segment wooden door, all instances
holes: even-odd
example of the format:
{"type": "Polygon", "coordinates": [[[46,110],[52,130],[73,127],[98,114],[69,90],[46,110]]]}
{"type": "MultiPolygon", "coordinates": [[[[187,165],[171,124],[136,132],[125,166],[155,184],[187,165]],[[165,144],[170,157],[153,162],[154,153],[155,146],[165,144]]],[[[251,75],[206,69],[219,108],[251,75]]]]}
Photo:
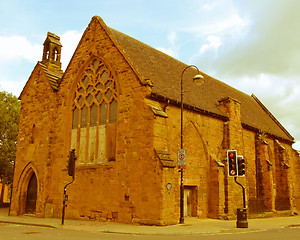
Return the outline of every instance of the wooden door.
{"type": "Polygon", "coordinates": [[[184,215],[188,217],[195,217],[196,215],[196,187],[189,186],[185,186],[184,189],[184,215]]]}
{"type": "Polygon", "coordinates": [[[33,173],[29,181],[27,190],[26,205],[25,212],[30,214],[34,214],[36,211],[37,192],[37,179],[35,174],[33,173]]]}

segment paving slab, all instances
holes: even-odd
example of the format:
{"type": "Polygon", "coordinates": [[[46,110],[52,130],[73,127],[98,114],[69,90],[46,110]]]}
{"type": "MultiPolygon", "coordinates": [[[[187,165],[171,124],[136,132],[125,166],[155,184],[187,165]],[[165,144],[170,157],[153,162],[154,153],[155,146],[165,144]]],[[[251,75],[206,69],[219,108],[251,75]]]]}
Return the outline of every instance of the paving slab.
{"type": "Polygon", "coordinates": [[[65,219],[64,225],[61,225],[61,219],[53,218],[38,218],[29,215],[15,216],[8,216],[8,208],[0,209],[0,223],[28,225],[43,227],[69,229],[79,230],[95,232],[127,234],[142,235],[188,235],[211,234],[217,234],[236,233],[260,231],[289,227],[300,227],[300,216],[266,218],[248,219],[248,228],[236,228],[236,220],[225,220],[207,219],[185,218],[185,224],[180,224],[168,226],[151,226],[139,225],[125,224],[110,222],[86,221],[65,219]]]}

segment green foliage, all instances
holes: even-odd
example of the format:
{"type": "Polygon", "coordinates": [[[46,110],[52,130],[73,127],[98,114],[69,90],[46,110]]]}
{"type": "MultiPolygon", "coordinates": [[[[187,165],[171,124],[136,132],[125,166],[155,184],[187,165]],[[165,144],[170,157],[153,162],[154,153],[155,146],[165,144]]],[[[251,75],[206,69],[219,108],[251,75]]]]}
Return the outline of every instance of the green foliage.
{"type": "Polygon", "coordinates": [[[20,103],[18,98],[9,93],[0,91],[0,181],[7,183],[11,183],[13,174],[13,164],[15,160],[16,156],[17,141],[19,121],[20,115],[20,103]]]}

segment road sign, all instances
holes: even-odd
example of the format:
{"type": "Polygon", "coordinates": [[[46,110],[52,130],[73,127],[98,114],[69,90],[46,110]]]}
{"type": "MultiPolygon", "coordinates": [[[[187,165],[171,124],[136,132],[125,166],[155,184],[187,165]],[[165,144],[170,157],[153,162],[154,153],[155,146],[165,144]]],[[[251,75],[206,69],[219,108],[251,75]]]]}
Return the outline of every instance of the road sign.
{"type": "Polygon", "coordinates": [[[179,149],[178,152],[178,156],[177,154],[178,160],[178,167],[181,168],[185,168],[186,166],[186,150],[184,149],[179,149]]]}

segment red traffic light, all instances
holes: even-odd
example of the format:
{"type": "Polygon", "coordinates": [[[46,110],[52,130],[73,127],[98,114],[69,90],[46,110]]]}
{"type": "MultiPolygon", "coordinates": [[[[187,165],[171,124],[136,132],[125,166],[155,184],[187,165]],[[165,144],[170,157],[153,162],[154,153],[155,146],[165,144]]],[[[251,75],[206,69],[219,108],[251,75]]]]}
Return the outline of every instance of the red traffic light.
{"type": "Polygon", "coordinates": [[[228,176],[233,177],[234,177],[238,176],[238,172],[237,159],[237,151],[235,150],[228,150],[227,153],[228,172],[228,176]]]}

